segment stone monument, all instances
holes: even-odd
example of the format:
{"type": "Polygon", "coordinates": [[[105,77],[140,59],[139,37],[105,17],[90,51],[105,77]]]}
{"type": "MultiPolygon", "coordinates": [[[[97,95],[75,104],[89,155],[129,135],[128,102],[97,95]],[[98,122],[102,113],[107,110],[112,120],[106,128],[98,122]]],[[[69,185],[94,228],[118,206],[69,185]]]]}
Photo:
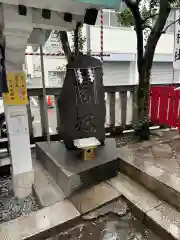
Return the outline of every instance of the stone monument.
{"type": "Polygon", "coordinates": [[[73,62],[67,65],[67,72],[62,89],[58,104],[61,125],[60,126],[60,134],[62,138],[67,149],[73,149],[74,145],[73,140],[78,139],[92,137],[96,137],[103,146],[105,139],[105,130],[104,128],[106,112],[105,107],[105,96],[102,77],[102,62],[99,60],[90,56],[79,54],[74,60],[73,62]]]}
{"type": "Polygon", "coordinates": [[[38,143],[36,149],[37,157],[48,171],[56,183],[63,191],[66,197],[68,197],[76,191],[78,190],[108,179],[115,176],[118,171],[118,162],[116,144],[114,139],[105,139],[105,128],[104,128],[106,112],[105,101],[105,96],[102,77],[103,76],[102,65],[101,61],[90,56],[79,54],[73,61],[67,65],[67,71],[63,86],[61,90],[60,97],[58,101],[58,106],[61,124],[60,126],[59,133],[64,142],[54,142],[48,143],[46,142],[38,143]],[[83,147],[80,149],[85,149],[84,154],[84,158],[80,158],[78,145],[83,147]],[[92,146],[92,141],[88,144],[90,138],[95,142],[92,146]],[[94,152],[94,147],[97,148],[94,152]]]}

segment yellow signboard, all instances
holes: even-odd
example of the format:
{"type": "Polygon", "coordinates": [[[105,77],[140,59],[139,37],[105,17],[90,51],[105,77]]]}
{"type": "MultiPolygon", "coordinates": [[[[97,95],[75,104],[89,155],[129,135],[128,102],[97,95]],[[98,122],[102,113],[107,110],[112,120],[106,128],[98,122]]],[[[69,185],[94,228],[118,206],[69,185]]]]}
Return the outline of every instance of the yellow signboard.
{"type": "Polygon", "coordinates": [[[26,79],[26,74],[22,72],[16,72],[14,73],[7,73],[7,80],[9,92],[3,94],[4,103],[8,105],[23,105],[28,104],[27,88],[26,79]]]}

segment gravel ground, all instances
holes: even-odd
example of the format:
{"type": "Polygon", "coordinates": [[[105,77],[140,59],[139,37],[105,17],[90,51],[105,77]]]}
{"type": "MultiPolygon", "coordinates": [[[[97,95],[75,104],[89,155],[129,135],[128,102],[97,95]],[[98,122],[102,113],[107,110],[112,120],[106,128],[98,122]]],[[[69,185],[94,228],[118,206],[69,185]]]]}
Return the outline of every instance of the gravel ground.
{"type": "Polygon", "coordinates": [[[12,185],[12,180],[10,176],[5,176],[0,178],[0,223],[4,222],[9,221],[18,217],[29,214],[30,212],[38,210],[38,206],[34,197],[32,196],[29,197],[22,200],[19,200],[13,196],[12,185]]]}
{"type": "Polygon", "coordinates": [[[29,214],[30,212],[38,210],[39,207],[38,206],[34,197],[32,196],[29,197],[22,200],[18,200],[18,199],[14,197],[13,192],[12,183],[12,179],[10,175],[7,170],[8,168],[4,170],[6,171],[1,172],[0,175],[0,223],[9,221],[18,217],[29,214]]]}

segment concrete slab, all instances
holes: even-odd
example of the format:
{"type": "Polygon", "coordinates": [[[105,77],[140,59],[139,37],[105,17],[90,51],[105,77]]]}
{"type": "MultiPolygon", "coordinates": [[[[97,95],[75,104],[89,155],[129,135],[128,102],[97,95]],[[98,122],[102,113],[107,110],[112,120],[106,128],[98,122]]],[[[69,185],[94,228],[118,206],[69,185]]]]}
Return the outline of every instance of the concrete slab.
{"type": "Polygon", "coordinates": [[[109,202],[117,198],[122,194],[119,192],[110,185],[109,184],[104,182],[89,188],[78,193],[77,193],[68,199],[76,206],[76,207],[81,214],[84,214],[99,207],[104,204],[109,202]]]}
{"type": "Polygon", "coordinates": [[[48,173],[39,162],[35,161],[37,162],[34,165],[34,171],[35,179],[33,187],[34,192],[38,203],[41,208],[49,206],[59,202],[65,199],[65,197],[63,193],[54,182],[53,180],[48,173]]]}
{"type": "Polygon", "coordinates": [[[95,219],[95,220],[100,217],[112,213],[116,215],[117,216],[121,217],[125,215],[126,215],[127,211],[128,211],[128,207],[126,203],[122,197],[120,197],[115,200],[107,203],[96,209],[91,211],[84,215],[83,214],[83,219],[90,220],[95,219]]]}
{"type": "Polygon", "coordinates": [[[173,239],[179,240],[180,238],[180,212],[173,208],[169,205],[165,203],[158,207],[148,211],[144,221],[148,228],[149,226],[152,230],[153,231],[158,234],[161,235],[162,239],[166,239],[169,240],[173,239]]]}
{"type": "Polygon", "coordinates": [[[112,180],[107,181],[120,192],[126,198],[129,203],[131,208],[133,208],[135,213],[134,214],[141,220],[143,220],[144,216],[144,213],[162,204],[162,201],[161,201],[151,193],[143,187],[138,184],[123,174],[120,173],[117,177],[110,179],[112,180]]]}
{"type": "Polygon", "coordinates": [[[60,229],[70,224],[76,221],[80,214],[77,210],[67,199],[61,202],[51,206],[45,208],[36,212],[34,212],[28,216],[24,216],[11,221],[0,225],[0,240],[15,240],[36,239],[40,240],[41,239],[45,239],[54,235],[58,234],[62,229],[60,229]]]}
{"type": "Polygon", "coordinates": [[[46,142],[38,143],[36,149],[37,159],[40,160],[43,165],[48,171],[56,183],[63,191],[66,197],[68,197],[77,190],[85,188],[98,183],[102,181],[106,180],[117,175],[118,169],[118,151],[116,148],[116,143],[114,139],[107,139],[104,146],[99,147],[97,150],[97,159],[89,161],[84,161],[80,159],[78,154],[78,150],[67,150],[62,142],[52,142],[49,144],[46,142]]]}

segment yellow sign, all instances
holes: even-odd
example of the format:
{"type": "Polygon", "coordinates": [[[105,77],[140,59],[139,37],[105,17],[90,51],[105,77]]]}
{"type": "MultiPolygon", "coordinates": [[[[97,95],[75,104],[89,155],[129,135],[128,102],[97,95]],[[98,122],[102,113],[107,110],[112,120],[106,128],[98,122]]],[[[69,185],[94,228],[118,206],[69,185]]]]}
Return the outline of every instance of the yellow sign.
{"type": "Polygon", "coordinates": [[[7,73],[7,80],[9,92],[3,94],[4,103],[8,105],[24,105],[28,104],[27,88],[26,79],[26,74],[22,72],[16,72],[14,73],[7,73]]]}

